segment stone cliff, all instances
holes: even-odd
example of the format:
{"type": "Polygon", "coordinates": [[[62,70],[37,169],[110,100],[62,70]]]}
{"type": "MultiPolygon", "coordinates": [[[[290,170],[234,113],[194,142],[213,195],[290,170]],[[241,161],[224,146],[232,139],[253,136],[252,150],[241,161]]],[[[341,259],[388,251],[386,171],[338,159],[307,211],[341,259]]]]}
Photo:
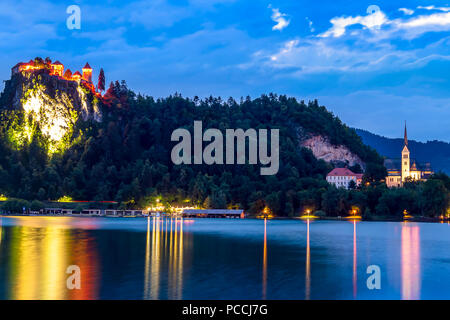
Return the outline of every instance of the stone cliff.
{"type": "Polygon", "coordinates": [[[0,100],[0,108],[7,111],[17,111],[24,114],[20,125],[15,128],[21,132],[12,132],[13,137],[19,145],[27,142],[37,130],[48,140],[49,151],[54,152],[61,147],[61,143],[69,141],[73,132],[73,128],[78,119],[100,121],[102,117],[98,104],[98,97],[80,83],[75,81],[69,81],[42,72],[24,73],[14,74],[5,84],[5,88],[0,100]]]}
{"type": "Polygon", "coordinates": [[[314,135],[303,138],[300,143],[303,147],[310,149],[316,158],[321,159],[325,161],[333,164],[337,166],[341,166],[345,165],[352,166],[358,164],[364,169],[366,164],[361,160],[359,156],[351,152],[347,147],[342,145],[338,146],[332,145],[327,138],[319,135],[314,135]]]}

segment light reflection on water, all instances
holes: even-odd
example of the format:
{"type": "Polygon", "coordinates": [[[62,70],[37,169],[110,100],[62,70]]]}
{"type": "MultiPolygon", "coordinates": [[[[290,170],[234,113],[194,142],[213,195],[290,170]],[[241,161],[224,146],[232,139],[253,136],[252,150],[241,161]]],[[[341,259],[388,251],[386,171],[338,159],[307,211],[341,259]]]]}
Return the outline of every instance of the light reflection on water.
{"type": "Polygon", "coordinates": [[[66,227],[70,222],[70,218],[44,218],[44,228],[40,227],[36,220],[32,218],[19,217],[19,221],[24,223],[10,229],[10,236],[7,243],[8,247],[10,263],[8,270],[9,294],[5,298],[12,299],[93,299],[97,298],[96,282],[91,279],[90,275],[96,275],[96,250],[91,238],[82,230],[76,232],[66,227]],[[66,290],[66,270],[68,266],[73,264],[76,259],[76,264],[86,271],[86,276],[81,279],[81,290],[66,290]]]}
{"type": "Polygon", "coordinates": [[[118,219],[109,218],[27,217],[0,217],[0,298],[5,299],[280,299],[409,299],[450,298],[446,289],[450,284],[449,224],[441,224],[311,221],[254,220],[155,218],[118,219]],[[382,290],[368,290],[366,268],[373,264],[380,266],[382,273],[382,290]],[[66,286],[68,265],[79,265],[81,273],[81,290],[68,290],[66,286]]]}
{"type": "Polygon", "coordinates": [[[262,282],[262,288],[263,286],[262,295],[262,299],[266,299],[267,281],[267,219],[264,219],[264,234],[263,253],[263,263],[262,282]]]}
{"type": "Polygon", "coordinates": [[[310,262],[310,221],[311,220],[307,219],[307,232],[306,253],[306,257],[305,278],[305,300],[309,300],[310,299],[311,281],[311,272],[310,267],[311,269],[310,262]]]}
{"type": "Polygon", "coordinates": [[[420,241],[419,226],[412,226],[408,223],[406,221],[402,227],[401,236],[401,251],[402,267],[401,271],[402,285],[402,299],[407,300],[415,300],[420,299],[420,241]]]}
{"type": "Polygon", "coordinates": [[[357,244],[356,229],[356,225],[357,221],[355,220],[352,221],[353,225],[353,271],[352,275],[353,283],[353,298],[356,299],[357,297],[357,244]]]}

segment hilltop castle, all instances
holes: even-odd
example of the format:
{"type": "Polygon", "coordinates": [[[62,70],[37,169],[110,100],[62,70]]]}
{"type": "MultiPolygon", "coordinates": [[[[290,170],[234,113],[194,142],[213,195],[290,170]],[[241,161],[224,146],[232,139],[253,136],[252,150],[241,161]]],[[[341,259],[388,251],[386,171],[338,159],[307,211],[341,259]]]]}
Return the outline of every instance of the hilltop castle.
{"type": "Polygon", "coordinates": [[[52,62],[48,57],[44,60],[37,58],[28,62],[20,62],[15,65],[12,69],[12,75],[22,72],[33,72],[37,70],[45,70],[52,76],[58,77],[58,78],[70,81],[75,81],[79,83],[82,83],[89,88],[95,93],[95,87],[92,81],[92,69],[88,62],[82,69],[82,74],[78,70],[73,74],[69,68],[64,73],[64,66],[60,61],[52,62]]]}
{"type": "Polygon", "coordinates": [[[410,152],[408,148],[408,144],[406,123],[405,122],[404,137],[404,146],[401,153],[401,159],[385,159],[384,164],[387,170],[388,174],[386,178],[386,185],[389,187],[401,187],[405,181],[409,180],[422,181],[426,181],[433,173],[430,163],[420,164],[415,161],[416,160],[410,158],[410,152]]]}

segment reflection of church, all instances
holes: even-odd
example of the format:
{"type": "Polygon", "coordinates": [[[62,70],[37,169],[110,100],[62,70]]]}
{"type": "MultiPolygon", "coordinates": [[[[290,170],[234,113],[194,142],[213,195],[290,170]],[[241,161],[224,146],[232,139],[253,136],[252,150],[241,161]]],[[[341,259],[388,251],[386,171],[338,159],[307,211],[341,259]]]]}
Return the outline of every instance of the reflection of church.
{"type": "Polygon", "coordinates": [[[405,124],[404,139],[404,146],[402,152],[402,159],[385,159],[384,164],[387,170],[388,174],[386,178],[386,183],[388,187],[401,187],[407,178],[418,181],[426,181],[430,175],[434,173],[431,168],[430,163],[421,164],[417,163],[414,159],[410,159],[410,152],[408,148],[407,130],[405,124]]]}

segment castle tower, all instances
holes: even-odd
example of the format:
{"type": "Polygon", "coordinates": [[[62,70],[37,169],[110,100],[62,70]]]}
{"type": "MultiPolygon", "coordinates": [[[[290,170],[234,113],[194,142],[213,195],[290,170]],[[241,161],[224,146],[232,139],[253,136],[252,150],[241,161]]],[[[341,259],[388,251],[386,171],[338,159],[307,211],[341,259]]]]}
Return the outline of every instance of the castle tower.
{"type": "Polygon", "coordinates": [[[92,69],[88,63],[86,63],[86,64],[82,69],[83,76],[82,74],[82,76],[83,80],[88,81],[86,82],[92,83],[92,69]]]}
{"type": "Polygon", "coordinates": [[[51,75],[55,75],[61,77],[63,76],[64,70],[64,66],[61,62],[57,61],[51,64],[51,75]]]}
{"type": "Polygon", "coordinates": [[[401,170],[402,182],[404,182],[406,178],[410,176],[410,152],[408,148],[407,130],[406,125],[406,120],[405,122],[404,141],[404,146],[402,152],[402,159],[401,170]]]}

